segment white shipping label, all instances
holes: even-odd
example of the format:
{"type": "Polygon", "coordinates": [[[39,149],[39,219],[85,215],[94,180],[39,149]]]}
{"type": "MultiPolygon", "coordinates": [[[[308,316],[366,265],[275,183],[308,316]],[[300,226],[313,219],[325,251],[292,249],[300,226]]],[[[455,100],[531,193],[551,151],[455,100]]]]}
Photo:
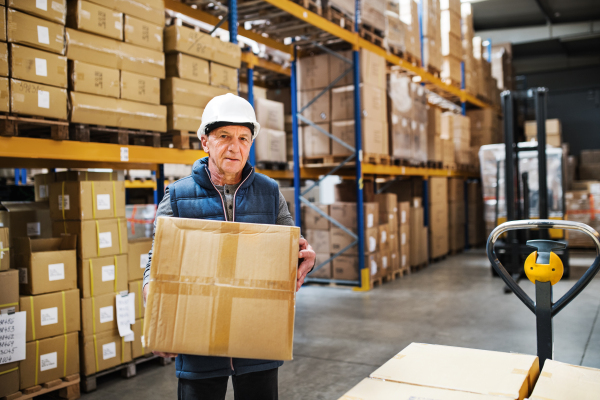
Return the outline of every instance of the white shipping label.
{"type": "Polygon", "coordinates": [[[116,345],[115,341],[110,343],[104,344],[102,347],[102,354],[103,360],[104,360],[116,357],[116,345]]]}
{"type": "Polygon", "coordinates": [[[12,314],[0,314],[0,364],[4,364],[14,362],[25,359],[26,341],[26,321],[27,313],[24,311],[12,314]]]}
{"type": "Polygon", "coordinates": [[[36,8],[40,9],[44,11],[47,11],[47,0],[36,0],[36,8]]]}
{"type": "Polygon", "coordinates": [[[103,282],[108,281],[114,281],[115,279],[115,266],[113,265],[109,265],[107,266],[103,266],[102,269],[102,280],[103,282]]]}
{"type": "Polygon", "coordinates": [[[381,241],[382,243],[386,243],[387,239],[387,233],[386,231],[382,231],[381,234],[381,241]]]}
{"type": "Polygon", "coordinates": [[[37,26],[38,42],[42,44],[46,44],[48,45],[50,44],[49,37],[49,31],[48,27],[42,26],[37,26]]]}
{"type": "Polygon", "coordinates": [[[53,281],[66,279],[65,278],[65,272],[64,263],[59,263],[55,264],[49,264],[48,267],[49,277],[49,281],[53,281]]]}
{"type": "Polygon", "coordinates": [[[377,241],[375,237],[370,236],[369,239],[369,252],[374,252],[376,249],[377,245],[377,241]]]}
{"type": "Polygon", "coordinates": [[[99,309],[100,319],[100,323],[104,323],[113,321],[114,320],[113,311],[113,306],[106,306],[108,307],[103,307],[99,309]]]}
{"type": "Polygon", "coordinates": [[[128,162],[129,160],[129,148],[127,147],[121,147],[120,150],[120,158],[121,162],[128,162]]]}
{"type": "Polygon", "coordinates": [[[70,199],[69,195],[58,195],[58,209],[62,211],[64,206],[64,210],[70,210],[70,199]]]}
{"type": "Polygon", "coordinates": [[[149,254],[147,253],[145,253],[140,255],[140,268],[145,269],[147,264],[149,260],[149,254]]]}
{"type": "Polygon", "coordinates": [[[133,342],[135,339],[135,335],[133,331],[130,331],[132,332],[124,337],[124,342],[133,342]]]}
{"type": "Polygon", "coordinates": [[[401,245],[405,245],[406,243],[406,235],[407,234],[403,233],[401,235],[401,245]]]}
{"type": "MultiPolygon", "coordinates": [[[[128,296],[129,302],[129,310],[130,324],[135,324],[136,316],[135,292],[131,292],[128,296]]],[[[139,316],[143,318],[143,315],[139,316]]]]}
{"type": "Polygon", "coordinates": [[[41,234],[41,226],[40,222],[30,222],[32,223],[27,223],[26,230],[27,228],[27,236],[40,236],[41,234]]]}
{"type": "Polygon", "coordinates": [[[394,215],[395,214],[391,213],[389,215],[389,220],[393,221],[394,217],[394,215]]]}
{"type": "Polygon", "coordinates": [[[387,256],[383,256],[382,259],[382,265],[384,269],[387,269],[388,263],[388,261],[387,256]]]}
{"type": "Polygon", "coordinates": [[[110,194],[99,194],[95,197],[97,197],[96,206],[98,211],[105,210],[110,210],[111,206],[111,201],[110,194]]]}
{"type": "Polygon", "coordinates": [[[42,309],[40,312],[40,322],[42,326],[44,326],[58,323],[58,308],[56,307],[51,307],[53,308],[42,309]]]}
{"type": "Polygon", "coordinates": [[[116,299],[117,321],[119,334],[121,337],[125,337],[131,333],[130,318],[130,304],[129,295],[125,295],[117,294],[116,299]]]}
{"type": "Polygon", "coordinates": [[[144,335],[141,335],[141,339],[140,337],[141,341],[142,347],[146,347],[145,344],[145,340],[144,335]]]}
{"type": "Polygon", "coordinates": [[[46,59],[40,58],[35,58],[35,62],[36,74],[38,76],[42,76],[47,77],[47,63],[46,59]]]}
{"type": "Polygon", "coordinates": [[[39,188],[39,197],[42,198],[48,198],[48,185],[40,185],[39,188]]]}
{"type": "Polygon", "coordinates": [[[403,268],[406,264],[406,255],[402,255],[402,266],[403,268]]]}
{"type": "Polygon", "coordinates": [[[57,352],[52,352],[54,353],[43,354],[45,355],[40,355],[40,371],[44,371],[52,369],[57,368],[57,352]]]}
{"type": "Polygon", "coordinates": [[[0,241],[0,259],[1,261],[4,257],[4,253],[6,253],[2,250],[4,249],[3,243],[4,242],[0,241]]]}
{"type": "Polygon", "coordinates": [[[371,275],[375,275],[377,272],[377,262],[375,260],[371,260],[371,275]]]}
{"type": "Polygon", "coordinates": [[[38,90],[38,107],[41,108],[49,109],[50,107],[50,93],[47,91],[42,90],[38,90]]]}
{"type": "Polygon", "coordinates": [[[112,247],[112,241],[111,232],[101,232],[98,234],[99,248],[108,248],[112,247]]]}
{"type": "Polygon", "coordinates": [[[374,219],[373,214],[368,214],[367,217],[367,228],[369,228],[373,227],[374,219]]]}
{"type": "Polygon", "coordinates": [[[28,282],[28,272],[27,268],[20,268],[19,271],[19,283],[22,284],[27,284],[28,282]]]}
{"type": "Polygon", "coordinates": [[[402,224],[406,224],[406,212],[407,211],[403,210],[401,212],[401,222],[402,224]]]}

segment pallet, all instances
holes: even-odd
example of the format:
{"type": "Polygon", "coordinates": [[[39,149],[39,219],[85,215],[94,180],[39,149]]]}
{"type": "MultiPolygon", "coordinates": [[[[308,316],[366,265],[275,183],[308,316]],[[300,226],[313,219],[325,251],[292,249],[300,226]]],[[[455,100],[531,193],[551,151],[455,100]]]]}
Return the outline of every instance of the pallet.
{"type": "Polygon", "coordinates": [[[456,81],[451,78],[444,78],[443,81],[445,83],[452,86],[459,88],[461,87],[461,83],[460,81],[456,81]]]}
{"type": "Polygon", "coordinates": [[[443,163],[440,161],[428,161],[427,163],[427,167],[430,168],[440,169],[443,167],[443,163]]]}
{"type": "Polygon", "coordinates": [[[427,168],[428,164],[426,161],[416,161],[412,160],[410,164],[412,167],[427,168]]]}
{"type": "Polygon", "coordinates": [[[454,163],[447,163],[443,164],[443,166],[444,169],[453,170],[458,170],[458,164],[454,163]]]}
{"type": "Polygon", "coordinates": [[[377,286],[381,286],[383,283],[383,277],[378,277],[380,278],[373,279],[371,278],[370,284],[371,288],[373,288],[377,286]]]}
{"type": "Polygon", "coordinates": [[[391,165],[391,159],[389,155],[381,154],[375,154],[365,153],[363,156],[363,162],[378,165],[391,165]]]}
{"type": "Polygon", "coordinates": [[[316,2],[312,0],[294,0],[294,2],[301,5],[308,10],[321,16],[322,14],[322,7],[316,2]]]}
{"type": "Polygon", "coordinates": [[[359,29],[359,33],[362,38],[378,46],[383,47],[384,41],[384,33],[383,31],[365,23],[361,23],[359,29]]]}
{"type": "Polygon", "coordinates": [[[10,115],[0,115],[0,136],[15,136],[41,138],[50,138],[56,140],[69,140],[69,122],[67,121],[40,117],[33,117],[10,115]]]}
{"type": "Polygon", "coordinates": [[[448,254],[445,254],[437,257],[431,258],[432,262],[439,262],[445,260],[448,254]]]}
{"type": "Polygon", "coordinates": [[[287,170],[289,165],[288,162],[263,161],[259,161],[255,163],[258,169],[272,170],[287,170]]]}
{"type": "Polygon", "coordinates": [[[332,5],[328,5],[323,10],[323,16],[328,20],[339,26],[344,29],[349,31],[353,31],[354,19],[332,5]]]}
{"type": "Polygon", "coordinates": [[[427,72],[428,72],[439,79],[441,75],[441,71],[434,67],[430,65],[427,65],[426,68],[427,72]]]}
{"type": "Polygon", "coordinates": [[[123,145],[143,145],[151,147],[160,147],[161,139],[159,132],[148,131],[120,128],[115,128],[98,125],[78,124],[70,124],[69,129],[69,139],[84,142],[113,143],[123,145]]]}
{"type": "Polygon", "coordinates": [[[413,65],[421,67],[421,60],[419,56],[416,56],[412,54],[409,52],[404,52],[404,59],[413,65]]]}
{"type": "Polygon", "coordinates": [[[411,272],[415,272],[420,270],[426,267],[429,264],[427,262],[414,266],[410,266],[411,272]]]}
{"type": "Polygon", "coordinates": [[[408,159],[396,157],[392,156],[391,158],[390,156],[390,161],[391,165],[396,166],[405,166],[407,167],[412,165],[410,160],[408,159]]]}
{"type": "Polygon", "coordinates": [[[62,399],[73,400],[80,398],[80,378],[79,374],[75,374],[63,378],[54,380],[43,384],[34,386],[12,394],[1,398],[0,400],[24,400],[31,399],[36,397],[54,392],[58,392],[58,397],[62,399]]]}
{"type": "Polygon", "coordinates": [[[389,273],[384,277],[383,278],[384,282],[389,282],[402,278],[405,274],[406,273],[405,270],[401,269],[397,270],[396,270],[389,273]]]}
{"type": "Polygon", "coordinates": [[[83,377],[81,383],[81,390],[85,393],[91,392],[97,389],[97,378],[120,371],[123,378],[129,379],[137,375],[137,365],[143,363],[158,359],[160,365],[165,366],[172,363],[172,357],[162,357],[154,355],[150,353],[150,354],[138,358],[126,363],[98,372],[98,373],[83,377]]]}
{"type": "MultiPolygon", "coordinates": [[[[339,164],[343,161],[349,157],[349,155],[325,155],[321,156],[302,157],[302,165],[305,167],[320,167],[331,166],[339,164]]],[[[351,162],[345,165],[355,165],[351,162]]]]}

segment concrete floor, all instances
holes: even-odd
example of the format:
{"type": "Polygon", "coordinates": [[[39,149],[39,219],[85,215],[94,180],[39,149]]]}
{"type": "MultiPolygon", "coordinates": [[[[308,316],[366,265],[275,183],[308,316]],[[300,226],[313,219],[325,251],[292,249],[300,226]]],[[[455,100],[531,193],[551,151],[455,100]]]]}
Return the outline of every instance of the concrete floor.
{"type": "MultiPolygon", "coordinates": [[[[413,341],[512,352],[536,354],[535,317],[514,295],[503,295],[503,282],[498,278],[492,278],[483,250],[474,250],[431,265],[425,269],[366,293],[360,293],[345,289],[308,286],[298,292],[293,361],[285,363],[279,373],[280,398],[285,400],[306,399],[336,399],[413,341]]],[[[554,319],[555,345],[555,359],[568,363],[600,368],[600,277],[598,277],[554,319]]],[[[115,399],[142,400],[175,398],[177,384],[174,365],[162,367],[152,362],[138,367],[138,376],[126,381],[116,374],[98,379],[98,391],[82,396],[87,400],[111,398],[115,399]]],[[[592,262],[593,253],[572,254],[573,275],[571,279],[560,282],[554,287],[555,301],[566,292],[592,262]]],[[[521,281],[522,288],[534,299],[534,286],[528,281],[521,281]]],[[[233,400],[233,394],[230,388],[226,400],[233,400]]]]}

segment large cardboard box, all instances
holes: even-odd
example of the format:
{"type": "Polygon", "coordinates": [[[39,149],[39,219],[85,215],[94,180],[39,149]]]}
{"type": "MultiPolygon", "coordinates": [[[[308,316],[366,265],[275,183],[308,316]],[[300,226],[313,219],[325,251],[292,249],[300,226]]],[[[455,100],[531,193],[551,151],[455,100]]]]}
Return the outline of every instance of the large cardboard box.
{"type": "Polygon", "coordinates": [[[144,356],[146,354],[150,353],[150,351],[146,349],[143,345],[144,341],[143,332],[144,318],[137,320],[132,326],[132,330],[134,333],[134,339],[131,343],[131,354],[133,359],[144,356]]]}
{"type": "Polygon", "coordinates": [[[188,354],[281,360],[290,360],[292,356],[296,282],[300,229],[296,227],[160,217],[157,221],[154,250],[145,318],[144,335],[147,347],[152,350],[188,354]],[[266,247],[272,251],[263,252],[266,247]],[[206,246],[196,246],[203,242],[206,246]]]}
{"type": "MultiPolygon", "coordinates": [[[[330,114],[331,104],[331,91],[327,91],[316,100],[307,108],[302,112],[302,116],[316,124],[326,123],[331,120],[330,114]]],[[[320,93],[321,89],[316,89],[314,90],[303,90],[298,93],[298,98],[299,110],[310,102],[320,93]]],[[[299,124],[306,125],[304,121],[299,120],[299,124]]]]}
{"type": "Polygon", "coordinates": [[[39,18],[11,9],[7,9],[7,36],[8,42],[21,44],[64,55],[65,49],[65,42],[64,37],[65,29],[62,25],[39,18]]]}
{"type": "Polygon", "coordinates": [[[330,258],[330,253],[316,253],[315,268],[308,276],[309,278],[326,279],[332,279],[332,263],[328,262],[317,270],[315,270],[319,265],[330,258]]]}
{"type": "Polygon", "coordinates": [[[204,109],[202,108],[177,104],[167,105],[167,131],[176,130],[189,131],[196,132],[199,128],[201,124],[201,119],[204,109]]]}
{"type": "Polygon", "coordinates": [[[13,251],[16,263],[20,271],[20,293],[25,294],[40,294],[77,288],[76,238],[70,237],[39,239],[32,239],[28,237],[19,237],[14,239],[13,251]]]}
{"type": "MultiPolygon", "coordinates": [[[[363,152],[371,154],[388,154],[389,150],[389,142],[386,122],[378,119],[366,118],[362,118],[362,134],[363,140],[362,142],[363,152]]],[[[332,127],[331,134],[353,147],[355,146],[354,119],[345,121],[336,121],[331,123],[332,127]]],[[[352,153],[349,149],[332,140],[332,155],[348,155],[352,153]]]]}
{"type": "Polygon", "coordinates": [[[329,54],[329,78],[330,82],[341,76],[346,70],[351,69],[333,86],[336,87],[345,86],[353,84],[352,61],[353,55],[352,51],[348,50],[348,51],[335,52],[340,56],[345,58],[351,62],[348,62],[336,56],[329,54]]]}
{"type": "Polygon", "coordinates": [[[58,237],[64,235],[77,235],[77,254],[79,258],[85,259],[123,254],[128,252],[127,231],[127,224],[124,218],[117,218],[113,219],[90,220],[80,221],[53,221],[52,226],[52,235],[58,237]]]}
{"type": "Polygon", "coordinates": [[[524,400],[529,395],[539,375],[539,362],[536,356],[436,345],[412,343],[369,376],[373,378],[413,385],[483,394],[494,395],[501,393],[504,398],[524,400]]]}
{"type": "MultiPolygon", "coordinates": [[[[353,230],[357,230],[357,214],[356,203],[346,202],[337,202],[330,205],[330,216],[347,228],[353,230]]],[[[364,211],[364,227],[365,229],[378,227],[379,215],[379,208],[378,203],[365,202],[363,203],[364,211]]]]}
{"type": "Polygon", "coordinates": [[[375,199],[379,205],[379,223],[384,224],[391,223],[396,227],[392,228],[395,231],[398,225],[398,199],[396,194],[390,193],[384,193],[380,194],[376,194],[375,199]]]}
{"type": "Polygon", "coordinates": [[[11,111],[18,114],[46,117],[67,120],[67,93],[66,89],[59,88],[15,79],[10,79],[10,97],[11,111]]]}
{"type": "Polygon", "coordinates": [[[0,40],[4,43],[7,39],[6,18],[6,8],[2,6],[0,6],[0,19],[1,17],[0,24],[0,40]]]}
{"type": "Polygon", "coordinates": [[[124,41],[131,44],[148,48],[159,51],[163,51],[163,24],[158,25],[136,18],[130,15],[124,15],[124,41]]]}
{"type": "Polygon", "coordinates": [[[379,250],[383,251],[387,251],[391,249],[390,246],[389,234],[388,227],[389,226],[386,222],[385,224],[380,224],[378,228],[378,240],[377,238],[379,250]]]}
{"type": "MultiPolygon", "coordinates": [[[[0,222],[3,227],[9,228],[9,245],[11,248],[14,244],[14,238],[19,237],[42,238],[52,238],[52,229],[48,204],[43,202],[2,202],[0,205],[0,222]]],[[[15,254],[11,252],[11,257],[15,254]]]]}
{"type": "Polygon", "coordinates": [[[234,68],[239,68],[241,64],[241,48],[236,44],[226,42],[205,33],[197,32],[191,28],[173,25],[164,29],[164,37],[165,45],[164,49],[166,53],[176,52],[180,52],[208,60],[234,68]]]}
{"type": "Polygon", "coordinates": [[[5,396],[11,395],[19,391],[19,362],[12,362],[14,363],[0,364],[0,396],[4,397],[5,396]]]}
{"type": "Polygon", "coordinates": [[[129,293],[135,293],[135,320],[144,319],[146,305],[143,299],[143,280],[138,280],[136,281],[130,281],[128,284],[128,289],[129,293]]]}
{"type": "Polygon", "coordinates": [[[50,211],[50,215],[53,220],[86,220],[125,217],[125,189],[123,181],[83,181],[77,182],[64,181],[60,182],[55,182],[50,185],[50,193],[49,197],[50,211]]]}
{"type": "Polygon", "coordinates": [[[82,0],[74,0],[68,2],[67,22],[67,26],[76,29],[112,38],[119,40],[123,40],[123,13],[112,10],[98,4],[82,0]]]}
{"type": "Polygon", "coordinates": [[[160,79],[156,77],[152,77],[126,71],[121,71],[120,84],[120,98],[138,102],[154,104],[160,104],[160,79]]]}
{"type": "Polygon", "coordinates": [[[41,340],[33,341],[26,344],[26,359],[19,362],[20,382],[20,389],[25,389],[61,378],[67,376],[79,373],[79,351],[78,334],[74,332],[41,340]]]}
{"type": "Polygon", "coordinates": [[[9,78],[0,77],[0,112],[10,112],[10,107],[9,100],[10,102],[9,89],[9,78]]]}
{"type": "Polygon", "coordinates": [[[11,44],[11,76],[16,79],[22,79],[28,81],[65,88],[67,87],[67,58],[56,54],[15,44],[11,44]]]}
{"type": "Polygon", "coordinates": [[[152,247],[152,238],[141,238],[139,239],[129,240],[128,255],[128,280],[131,281],[143,279],[144,273],[149,257],[149,252],[152,247]]]}
{"type": "MultiPolygon", "coordinates": [[[[359,280],[359,270],[358,257],[356,256],[340,255],[332,261],[332,278],[338,280],[348,280],[355,281],[359,280]]],[[[373,253],[365,256],[364,267],[369,269],[371,278],[377,278],[379,271],[379,262],[377,253],[373,253]]]]}
{"type": "MultiPolygon", "coordinates": [[[[53,0],[49,8],[48,1],[35,1],[37,2],[18,0],[6,0],[6,6],[8,7],[22,11],[28,14],[34,15],[53,22],[63,25],[65,24],[66,18],[67,0],[53,0]]],[[[5,4],[3,0],[1,4],[5,4]]]]}
{"type": "Polygon", "coordinates": [[[115,3],[113,8],[125,14],[134,15],[138,18],[148,21],[161,26],[164,26],[165,22],[165,13],[164,2],[161,0],[108,0],[115,3]]]}
{"type": "MultiPolygon", "coordinates": [[[[325,230],[329,230],[330,226],[329,220],[305,204],[301,204],[301,211],[302,225],[303,229],[325,230]]],[[[329,205],[319,204],[315,204],[324,214],[329,215],[329,205]]]]}
{"type": "MultiPolygon", "coordinates": [[[[387,120],[387,102],[386,89],[366,84],[360,85],[361,103],[361,110],[363,118],[370,118],[383,121],[387,120]]],[[[331,90],[331,121],[351,120],[354,119],[354,85],[348,85],[350,86],[338,87],[331,90]]]]}
{"type": "Polygon", "coordinates": [[[315,253],[320,254],[330,253],[330,231],[328,230],[308,229],[304,229],[302,232],[303,235],[308,242],[312,246],[315,253]]]}
{"type": "Polygon", "coordinates": [[[260,129],[266,128],[281,131],[285,131],[284,110],[284,103],[266,99],[258,98],[255,101],[255,108],[257,120],[262,128],[260,129]]]}
{"type": "Polygon", "coordinates": [[[529,399],[532,400],[565,400],[569,399],[588,400],[593,400],[600,392],[600,369],[568,364],[549,359],[545,361],[544,366],[529,399]]]}
{"type": "Polygon", "coordinates": [[[256,150],[256,161],[287,162],[286,145],[287,140],[286,136],[286,132],[267,128],[261,127],[260,134],[256,139],[255,152],[256,150]]]}
{"type": "MultiPolygon", "coordinates": [[[[386,62],[385,58],[379,55],[363,49],[360,53],[360,60],[361,82],[366,84],[366,86],[373,86],[385,90],[387,85],[386,72],[386,62]]],[[[384,23],[379,26],[383,27],[384,23]]],[[[383,15],[383,9],[382,11],[382,17],[383,15]]]]}
{"type": "Polygon", "coordinates": [[[176,77],[201,83],[209,84],[210,80],[209,65],[209,61],[182,53],[171,53],[166,55],[165,61],[166,65],[166,76],[171,77],[176,77]]]}
{"type": "Polygon", "coordinates": [[[9,233],[9,229],[6,227],[0,227],[0,271],[8,270],[10,267],[10,254],[9,233]]]}
{"type": "Polygon", "coordinates": [[[120,97],[120,71],[117,69],[105,67],[77,61],[69,61],[69,86],[72,91],[87,93],[103,96],[118,98],[120,97]]]}
{"type": "MultiPolygon", "coordinates": [[[[350,235],[340,228],[335,227],[331,227],[330,232],[330,248],[329,252],[334,254],[339,252],[356,240],[350,236],[350,235]]],[[[367,254],[375,252],[378,250],[379,239],[380,233],[378,227],[374,227],[365,229],[364,238],[364,253],[367,254]]],[[[358,255],[358,246],[355,244],[343,253],[349,255],[358,255]]]]}
{"type": "Polygon", "coordinates": [[[123,337],[120,337],[116,329],[92,335],[83,336],[80,340],[81,352],[81,373],[84,375],[90,375],[127,362],[131,361],[131,342],[125,342],[123,337]]]}
{"type": "Polygon", "coordinates": [[[116,310],[116,293],[108,293],[93,297],[81,299],[81,331],[83,336],[93,335],[99,333],[118,329],[116,310]]]}
{"type": "Polygon", "coordinates": [[[330,82],[329,69],[329,61],[330,57],[328,53],[319,55],[299,58],[297,65],[298,77],[298,87],[303,90],[324,89],[330,82]]]}
{"type": "Polygon", "coordinates": [[[86,259],[78,259],[78,285],[81,291],[81,298],[87,298],[97,296],[109,293],[119,293],[127,289],[128,275],[128,256],[124,254],[112,256],[86,259]]]}
{"type": "Polygon", "coordinates": [[[166,132],[166,106],[142,103],[121,99],[108,98],[84,93],[70,92],[71,110],[71,122],[75,123],[92,124],[97,124],[114,127],[138,129],[161,132],[166,132]]]}
{"type": "Polygon", "coordinates": [[[0,272],[0,312],[6,312],[19,311],[19,275],[16,269],[5,270],[0,272]]]}
{"type": "MultiPolygon", "coordinates": [[[[331,151],[331,139],[320,131],[312,126],[301,126],[298,128],[302,146],[302,153],[303,157],[319,157],[329,155],[331,151]]],[[[330,131],[330,123],[318,123],[317,126],[326,132],[330,131]]]]}
{"type": "Polygon", "coordinates": [[[20,305],[20,311],[26,311],[28,317],[26,321],[27,326],[26,331],[26,341],[38,340],[67,333],[76,332],[80,330],[80,322],[79,289],[72,289],[64,291],[33,296],[21,296],[19,301],[20,305]]]}
{"type": "MultiPolygon", "coordinates": [[[[7,77],[9,76],[9,68],[8,51],[8,47],[7,43],[0,42],[0,76],[7,77]]],[[[7,96],[2,96],[3,99],[9,97],[7,96]]],[[[0,17],[1,19],[1,14],[0,17]]]]}
{"type": "Polygon", "coordinates": [[[227,89],[216,87],[201,83],[189,81],[174,77],[169,77],[161,81],[161,104],[182,104],[202,108],[214,97],[220,95],[233,92],[227,89]]]}
{"type": "Polygon", "coordinates": [[[214,62],[210,62],[210,85],[223,88],[234,91],[237,91],[238,87],[238,72],[237,68],[235,68],[219,64],[214,62]]]}
{"type": "Polygon", "coordinates": [[[449,247],[449,220],[448,203],[443,203],[440,202],[430,205],[430,218],[429,222],[430,232],[430,255],[433,259],[439,257],[448,253],[449,247]]]}

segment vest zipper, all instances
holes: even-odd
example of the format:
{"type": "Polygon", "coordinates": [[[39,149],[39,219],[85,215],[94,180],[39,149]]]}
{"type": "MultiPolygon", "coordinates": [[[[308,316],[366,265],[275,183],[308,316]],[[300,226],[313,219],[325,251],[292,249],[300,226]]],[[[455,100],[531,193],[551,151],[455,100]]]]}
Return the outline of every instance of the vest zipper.
{"type": "Polygon", "coordinates": [[[222,203],[224,213],[225,221],[228,221],[227,216],[226,208],[225,206],[225,202],[221,194],[213,183],[209,173],[205,166],[205,170],[210,181],[214,188],[217,192],[218,193],[222,203]]]}
{"type": "Polygon", "coordinates": [[[248,175],[240,184],[234,193],[233,200],[233,208],[232,221],[235,221],[235,211],[236,203],[235,201],[237,192],[239,189],[250,176],[253,172],[253,168],[252,166],[251,171],[248,175]]]}

